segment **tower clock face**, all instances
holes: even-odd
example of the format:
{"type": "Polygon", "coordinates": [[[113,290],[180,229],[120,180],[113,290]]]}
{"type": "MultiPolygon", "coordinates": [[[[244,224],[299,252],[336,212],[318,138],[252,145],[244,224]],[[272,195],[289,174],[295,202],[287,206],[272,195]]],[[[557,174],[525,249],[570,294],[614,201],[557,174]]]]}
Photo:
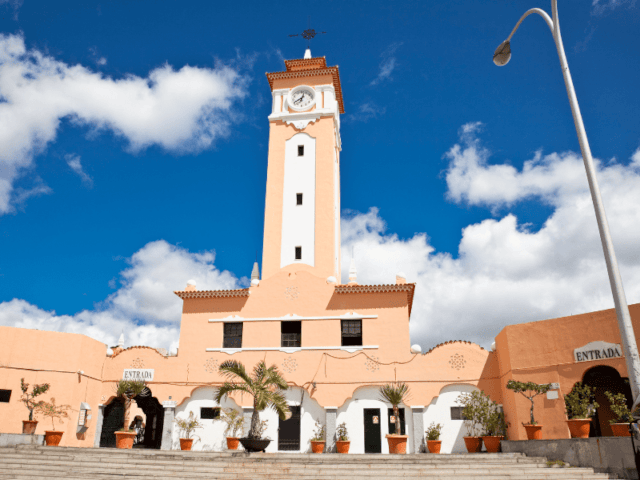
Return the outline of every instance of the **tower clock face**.
{"type": "Polygon", "coordinates": [[[310,108],[315,104],[316,96],[314,89],[310,87],[306,86],[300,86],[291,90],[289,94],[289,106],[294,110],[299,111],[306,110],[310,108]]]}

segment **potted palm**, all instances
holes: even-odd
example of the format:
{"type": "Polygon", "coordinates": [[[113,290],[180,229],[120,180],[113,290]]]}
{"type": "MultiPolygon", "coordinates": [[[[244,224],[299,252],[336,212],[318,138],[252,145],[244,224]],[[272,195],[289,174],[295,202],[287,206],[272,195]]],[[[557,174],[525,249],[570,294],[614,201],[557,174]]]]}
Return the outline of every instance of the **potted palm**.
{"type": "Polygon", "coordinates": [[[605,395],[609,401],[611,410],[617,418],[609,420],[612,431],[615,436],[630,436],[629,425],[633,420],[632,413],[628,406],[626,397],[622,392],[615,395],[605,390],[605,395]]]}
{"type": "Polygon", "coordinates": [[[244,427],[244,420],[241,412],[234,409],[223,409],[221,413],[220,419],[226,423],[226,428],[224,433],[226,436],[227,450],[237,450],[239,443],[239,439],[238,434],[242,435],[244,427]]]}
{"type": "Polygon", "coordinates": [[[594,414],[599,405],[594,398],[595,389],[578,381],[572,389],[570,393],[564,396],[566,411],[568,419],[567,422],[570,432],[571,438],[588,438],[589,434],[591,418],[594,414]]]}
{"type": "Polygon", "coordinates": [[[441,445],[442,441],[439,439],[443,426],[440,424],[436,424],[432,422],[425,433],[427,438],[427,447],[430,453],[439,454],[441,449],[441,445]]]}
{"type": "Polygon", "coordinates": [[[344,423],[339,424],[336,431],[337,440],[336,441],[336,447],[337,453],[341,453],[346,454],[349,452],[350,444],[346,423],[342,422],[344,423]]]}
{"type": "Polygon", "coordinates": [[[35,397],[40,395],[46,393],[50,386],[48,383],[34,385],[30,393],[28,392],[29,384],[25,382],[23,377],[21,380],[21,389],[22,393],[21,400],[25,405],[29,411],[29,420],[23,420],[23,434],[34,434],[38,423],[34,418],[34,412],[42,402],[35,401],[35,397]]]}
{"type": "Polygon", "coordinates": [[[405,383],[384,384],[379,390],[382,400],[391,404],[393,409],[393,413],[395,418],[395,433],[386,435],[389,447],[389,453],[405,454],[408,435],[401,435],[401,422],[399,412],[399,406],[408,395],[409,389],[405,383]]]}
{"type": "Polygon", "coordinates": [[[479,453],[482,448],[482,434],[484,433],[481,419],[483,418],[484,412],[486,405],[483,392],[479,391],[461,394],[457,399],[457,403],[462,407],[462,415],[467,434],[464,438],[465,445],[469,453],[479,453]]]}
{"type": "Polygon", "coordinates": [[[534,417],[534,399],[538,396],[547,393],[551,388],[551,384],[539,384],[532,382],[521,382],[513,380],[508,380],[506,387],[509,389],[521,394],[530,401],[531,405],[530,410],[530,420],[528,424],[523,424],[524,428],[525,428],[528,440],[538,440],[542,438],[541,430],[543,425],[538,424],[534,417]]]}
{"type": "Polygon", "coordinates": [[[283,421],[289,418],[291,414],[285,398],[282,392],[289,387],[275,365],[267,367],[265,362],[261,361],[254,367],[253,374],[249,375],[241,362],[229,360],[222,363],[219,368],[219,373],[228,379],[216,392],[214,399],[219,404],[229,394],[235,392],[247,393],[253,397],[253,410],[250,429],[246,438],[241,438],[240,441],[247,452],[264,451],[270,443],[270,439],[262,438],[261,425],[258,413],[269,407],[275,410],[283,421]]]}
{"type": "Polygon", "coordinates": [[[482,438],[484,444],[488,453],[496,453],[500,451],[501,442],[505,437],[507,432],[508,424],[505,420],[504,414],[495,401],[491,401],[487,395],[487,408],[484,409],[483,422],[483,426],[486,433],[482,438]]]}
{"type": "Polygon", "coordinates": [[[134,398],[138,397],[147,396],[149,392],[144,381],[120,380],[116,386],[116,396],[124,401],[124,424],[122,430],[115,432],[116,438],[116,447],[120,449],[131,449],[133,445],[133,441],[137,434],[135,430],[129,428],[129,419],[131,403],[134,398]]]}
{"type": "Polygon", "coordinates": [[[315,426],[316,428],[313,435],[312,439],[310,441],[313,453],[323,453],[325,446],[326,441],[325,438],[326,434],[325,427],[320,421],[317,421],[315,426]]]}
{"type": "Polygon", "coordinates": [[[67,412],[71,409],[71,405],[56,405],[55,398],[51,398],[51,402],[41,401],[36,408],[38,413],[51,419],[53,430],[49,431],[50,430],[45,431],[45,442],[46,446],[58,446],[63,435],[63,431],[55,431],[55,420],[58,419],[60,424],[64,423],[63,419],[69,417],[67,412]]]}
{"type": "Polygon", "coordinates": [[[192,411],[187,418],[176,418],[175,422],[180,431],[180,436],[179,441],[181,450],[191,451],[194,440],[197,436],[192,433],[197,429],[204,427],[199,422],[192,411]]]}

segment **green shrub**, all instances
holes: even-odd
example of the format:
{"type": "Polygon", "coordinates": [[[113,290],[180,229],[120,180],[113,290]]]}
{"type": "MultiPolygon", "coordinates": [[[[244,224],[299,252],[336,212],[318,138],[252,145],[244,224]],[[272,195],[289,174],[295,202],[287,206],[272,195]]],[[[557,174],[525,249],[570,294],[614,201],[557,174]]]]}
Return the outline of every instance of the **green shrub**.
{"type": "Polygon", "coordinates": [[[531,402],[530,413],[530,425],[537,425],[537,422],[534,417],[534,398],[549,391],[551,388],[551,384],[539,384],[532,382],[521,382],[513,380],[508,380],[506,387],[512,390],[516,393],[520,393],[531,402]]]}
{"type": "Polygon", "coordinates": [[[436,424],[432,422],[425,433],[427,437],[427,440],[439,440],[440,435],[443,427],[441,424],[436,424]]]}
{"type": "Polygon", "coordinates": [[[591,418],[594,414],[599,405],[595,400],[595,387],[591,387],[580,382],[577,382],[574,386],[570,393],[564,396],[566,411],[566,413],[569,419],[584,419],[591,418]]]}

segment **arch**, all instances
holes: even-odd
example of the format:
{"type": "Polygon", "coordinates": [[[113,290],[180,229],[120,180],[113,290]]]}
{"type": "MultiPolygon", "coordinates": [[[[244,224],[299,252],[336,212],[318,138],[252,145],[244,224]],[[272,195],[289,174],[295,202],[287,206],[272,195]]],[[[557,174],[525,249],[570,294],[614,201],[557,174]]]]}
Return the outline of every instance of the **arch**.
{"type": "Polygon", "coordinates": [[[597,365],[585,371],[582,379],[582,383],[591,387],[595,387],[595,401],[599,404],[591,424],[589,437],[609,436],[613,436],[609,420],[616,418],[610,407],[610,403],[605,395],[605,391],[611,392],[612,394],[623,393],[627,399],[627,404],[630,409],[632,405],[632,396],[628,378],[623,378],[616,368],[604,365],[597,365]]]}

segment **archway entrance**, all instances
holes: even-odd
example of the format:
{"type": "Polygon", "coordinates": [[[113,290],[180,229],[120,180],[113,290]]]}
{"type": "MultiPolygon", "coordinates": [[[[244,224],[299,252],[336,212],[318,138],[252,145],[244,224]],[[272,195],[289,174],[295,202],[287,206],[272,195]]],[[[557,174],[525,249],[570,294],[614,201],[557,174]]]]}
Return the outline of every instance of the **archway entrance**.
{"type": "Polygon", "coordinates": [[[605,391],[609,391],[613,394],[622,393],[626,396],[627,400],[628,406],[631,407],[632,398],[631,391],[627,378],[622,378],[617,370],[608,366],[597,366],[590,369],[584,374],[582,382],[591,387],[595,387],[595,399],[599,406],[591,423],[590,432],[589,437],[609,436],[613,436],[609,420],[616,418],[610,407],[610,403],[605,395],[605,391]]]}
{"type": "MultiPolygon", "coordinates": [[[[143,448],[160,449],[161,445],[164,417],[164,410],[157,398],[153,397],[150,389],[146,388],[144,393],[134,399],[135,404],[143,412],[144,417],[137,427],[139,434],[135,441],[134,448],[143,448]]],[[[104,413],[103,424],[100,439],[100,447],[108,447],[115,448],[116,444],[115,432],[122,429],[124,421],[124,404],[121,398],[114,398],[109,405],[105,406],[104,413]]],[[[131,423],[134,423],[135,416],[130,416],[131,423]]]]}

